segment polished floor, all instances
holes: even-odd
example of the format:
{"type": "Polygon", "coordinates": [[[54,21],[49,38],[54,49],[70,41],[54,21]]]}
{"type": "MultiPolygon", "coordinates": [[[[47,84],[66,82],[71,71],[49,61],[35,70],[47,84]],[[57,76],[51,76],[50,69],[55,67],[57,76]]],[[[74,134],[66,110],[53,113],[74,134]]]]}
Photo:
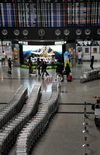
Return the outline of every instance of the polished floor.
{"type": "MultiPolygon", "coordinates": [[[[86,112],[90,115],[89,118],[84,118],[84,104],[85,102],[90,103],[96,103],[96,99],[93,98],[93,96],[100,96],[100,79],[84,83],[80,83],[80,77],[83,73],[86,70],[90,69],[89,64],[88,62],[84,62],[81,66],[77,64],[71,69],[73,78],[72,82],[66,82],[66,76],[63,83],[62,81],[62,83],[59,100],[59,109],[57,113],[52,119],[45,133],[39,138],[32,151],[32,155],[100,155],[100,130],[95,126],[94,117],[94,112],[91,108],[91,105],[87,105],[86,108],[86,112]],[[83,122],[87,122],[89,124],[85,126],[88,131],[87,133],[83,133],[84,127],[83,122]],[[86,147],[82,147],[83,144],[88,144],[90,145],[86,147]]],[[[8,67],[6,65],[2,67],[0,63],[0,108],[1,108],[11,101],[12,98],[14,94],[20,85],[24,85],[28,87],[28,93],[30,94],[33,87],[36,82],[41,82],[42,86],[42,92],[41,103],[50,96],[52,83],[56,81],[56,74],[55,69],[49,70],[48,69],[49,74],[53,77],[51,82],[44,82],[42,78],[37,76],[38,77],[34,76],[29,77],[28,73],[28,69],[26,69],[18,67],[13,67],[12,69],[12,73],[11,75],[7,73],[7,71],[8,67]]],[[[15,153],[15,147],[13,147],[8,154],[9,155],[14,155],[15,153]]],[[[94,68],[99,67],[100,67],[100,62],[95,62],[94,67],[94,68]]]]}

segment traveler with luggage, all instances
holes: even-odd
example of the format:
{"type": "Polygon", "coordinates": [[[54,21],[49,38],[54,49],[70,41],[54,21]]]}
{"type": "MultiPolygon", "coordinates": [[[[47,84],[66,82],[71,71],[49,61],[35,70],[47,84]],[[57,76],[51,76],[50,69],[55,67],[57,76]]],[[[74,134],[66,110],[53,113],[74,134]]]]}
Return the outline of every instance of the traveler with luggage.
{"type": "Polygon", "coordinates": [[[70,73],[71,72],[70,67],[68,63],[66,63],[65,70],[66,75],[68,76],[70,73]]]}
{"type": "Polygon", "coordinates": [[[56,71],[56,73],[61,75],[61,82],[65,81],[64,80],[63,75],[64,66],[63,63],[59,63],[57,66],[56,71]]]}
{"type": "Polygon", "coordinates": [[[67,77],[67,81],[71,81],[72,79],[72,75],[69,74],[71,74],[71,70],[69,64],[67,62],[65,69],[65,70],[67,77]]]}

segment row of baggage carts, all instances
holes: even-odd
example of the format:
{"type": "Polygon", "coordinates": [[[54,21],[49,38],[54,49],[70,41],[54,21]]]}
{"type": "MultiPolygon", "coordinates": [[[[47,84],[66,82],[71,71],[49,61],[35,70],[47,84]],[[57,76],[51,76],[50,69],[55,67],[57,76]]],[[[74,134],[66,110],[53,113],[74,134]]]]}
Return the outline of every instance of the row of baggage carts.
{"type": "Polygon", "coordinates": [[[42,104],[38,111],[34,117],[28,121],[21,131],[17,139],[15,153],[17,155],[29,155],[32,149],[32,147],[40,136],[42,135],[40,134],[43,134],[49,122],[51,117],[55,114],[58,108],[58,103],[59,91],[57,85],[57,83],[56,83],[54,84],[53,84],[52,88],[52,92],[50,98],[43,103],[42,104]]]}
{"type": "Polygon", "coordinates": [[[12,101],[8,103],[0,112],[0,129],[15,115],[20,111],[24,104],[28,96],[27,94],[28,92],[27,88],[25,86],[21,85],[16,92],[12,100],[10,100],[12,101]]]}
{"type": "Polygon", "coordinates": [[[42,105],[38,110],[38,105],[41,95],[42,95],[41,90],[41,85],[40,83],[36,83],[33,88],[31,93],[28,98],[27,92],[27,88],[23,86],[20,87],[17,91],[13,99],[13,101],[17,101],[14,103],[11,102],[7,104],[7,105],[0,113],[4,114],[3,113],[3,110],[5,115],[2,117],[6,118],[8,113],[9,115],[12,113],[11,116],[8,117],[8,119],[3,119],[6,120],[4,124],[3,122],[2,125],[0,129],[0,155],[3,155],[8,154],[8,153],[10,149],[15,143],[16,141],[16,146],[15,153],[16,155],[29,154],[30,150],[31,150],[32,146],[38,138],[44,131],[48,124],[52,115],[57,111],[58,107],[58,102],[57,102],[59,94],[58,84],[56,83],[53,84],[52,88],[52,92],[50,98],[42,104],[42,105]],[[16,105],[15,103],[19,104],[17,106],[13,106],[16,105]],[[5,111],[7,110],[7,114],[5,114],[5,111]],[[8,111],[6,108],[8,107],[8,111]],[[11,106],[12,104],[14,105],[12,106],[11,106]],[[20,105],[19,103],[20,101],[20,105]]]}
{"type": "Polygon", "coordinates": [[[100,79],[100,68],[96,68],[92,70],[89,70],[85,71],[81,77],[80,78],[80,82],[82,83],[94,80],[99,79],[100,79]]]}
{"type": "MultiPolygon", "coordinates": [[[[27,97],[26,103],[22,109],[20,111],[20,105],[16,106],[16,108],[13,106],[11,106],[11,103],[7,105],[7,106],[11,114],[13,110],[14,112],[9,118],[5,124],[4,126],[3,124],[0,130],[0,155],[8,154],[9,149],[12,147],[15,142],[17,137],[19,133],[27,122],[37,113],[38,109],[38,103],[41,96],[41,85],[40,83],[36,83],[34,86],[30,95],[28,99],[27,97]],[[18,113],[16,115],[16,109],[18,113]],[[18,109],[19,107],[19,111],[18,109]]],[[[25,92],[24,91],[23,89],[20,93],[20,90],[19,88],[19,93],[17,91],[16,96],[16,100],[18,99],[23,102],[25,103],[25,100],[27,95],[24,94],[23,100],[19,98],[21,98],[22,95],[21,94],[21,92],[25,92]],[[20,94],[19,96],[18,94],[19,94],[20,94]]],[[[6,118],[6,114],[4,117],[6,118]]],[[[5,112],[4,108],[3,111],[5,112]]],[[[1,113],[3,113],[2,110],[1,113]]],[[[22,104],[21,102],[20,104],[22,104]]],[[[22,105],[21,106],[22,108],[22,105]]]]}

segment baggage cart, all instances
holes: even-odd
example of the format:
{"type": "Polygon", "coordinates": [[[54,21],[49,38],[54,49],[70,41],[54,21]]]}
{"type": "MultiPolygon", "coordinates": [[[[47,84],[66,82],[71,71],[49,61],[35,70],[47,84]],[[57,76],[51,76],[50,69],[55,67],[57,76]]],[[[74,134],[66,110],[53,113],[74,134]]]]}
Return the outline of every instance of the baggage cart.
{"type": "Polygon", "coordinates": [[[29,76],[37,76],[37,69],[31,69],[31,73],[30,71],[29,76]]]}

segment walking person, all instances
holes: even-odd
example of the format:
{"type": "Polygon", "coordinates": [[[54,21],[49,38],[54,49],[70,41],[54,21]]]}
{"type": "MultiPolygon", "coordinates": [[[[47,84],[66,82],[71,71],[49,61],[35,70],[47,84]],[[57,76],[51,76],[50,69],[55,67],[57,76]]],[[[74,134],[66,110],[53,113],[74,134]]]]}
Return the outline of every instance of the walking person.
{"type": "Polygon", "coordinates": [[[61,83],[62,77],[60,73],[57,73],[57,76],[58,88],[61,88],[61,83]]]}
{"type": "Polygon", "coordinates": [[[60,72],[60,64],[58,62],[56,70],[56,74],[59,74],[60,72]]]}
{"type": "Polygon", "coordinates": [[[40,70],[41,62],[39,58],[37,58],[37,67],[39,77],[41,74],[40,75],[40,70]]]}
{"type": "Polygon", "coordinates": [[[54,69],[55,57],[53,54],[51,59],[52,69],[54,69]]]}
{"type": "Polygon", "coordinates": [[[67,63],[65,67],[65,71],[67,76],[67,78],[70,73],[71,72],[69,64],[67,63]]]}
{"type": "Polygon", "coordinates": [[[8,61],[8,73],[11,74],[12,74],[11,72],[12,66],[11,68],[12,61],[11,63],[11,58],[9,58],[8,61]]]}
{"type": "Polygon", "coordinates": [[[64,64],[62,63],[60,63],[60,73],[62,77],[61,83],[62,82],[64,81],[63,72],[64,68],[64,64]]]}
{"type": "Polygon", "coordinates": [[[82,52],[80,50],[78,53],[78,64],[82,64],[82,52]]]}
{"type": "Polygon", "coordinates": [[[57,75],[60,74],[61,78],[61,82],[65,81],[64,80],[63,75],[64,66],[63,63],[59,63],[57,66],[56,71],[57,75]]]}
{"type": "Polygon", "coordinates": [[[42,73],[41,73],[43,78],[44,74],[45,72],[47,77],[49,75],[46,69],[47,66],[46,61],[43,61],[42,68],[42,73]]]}
{"type": "Polygon", "coordinates": [[[33,73],[32,72],[32,61],[30,56],[28,62],[29,70],[29,74],[33,73]]]}
{"type": "Polygon", "coordinates": [[[40,75],[42,75],[43,71],[42,67],[44,62],[42,58],[40,64],[41,69],[40,73],[41,71],[40,75]]]}
{"type": "Polygon", "coordinates": [[[66,74],[67,78],[67,81],[72,81],[72,76],[70,67],[68,63],[67,62],[65,69],[66,74]]]}
{"type": "Polygon", "coordinates": [[[91,69],[94,69],[93,65],[94,63],[94,56],[92,56],[91,59],[90,65],[91,69]]]}
{"type": "Polygon", "coordinates": [[[2,53],[2,57],[1,64],[4,65],[5,65],[6,55],[4,51],[2,53]]]}

